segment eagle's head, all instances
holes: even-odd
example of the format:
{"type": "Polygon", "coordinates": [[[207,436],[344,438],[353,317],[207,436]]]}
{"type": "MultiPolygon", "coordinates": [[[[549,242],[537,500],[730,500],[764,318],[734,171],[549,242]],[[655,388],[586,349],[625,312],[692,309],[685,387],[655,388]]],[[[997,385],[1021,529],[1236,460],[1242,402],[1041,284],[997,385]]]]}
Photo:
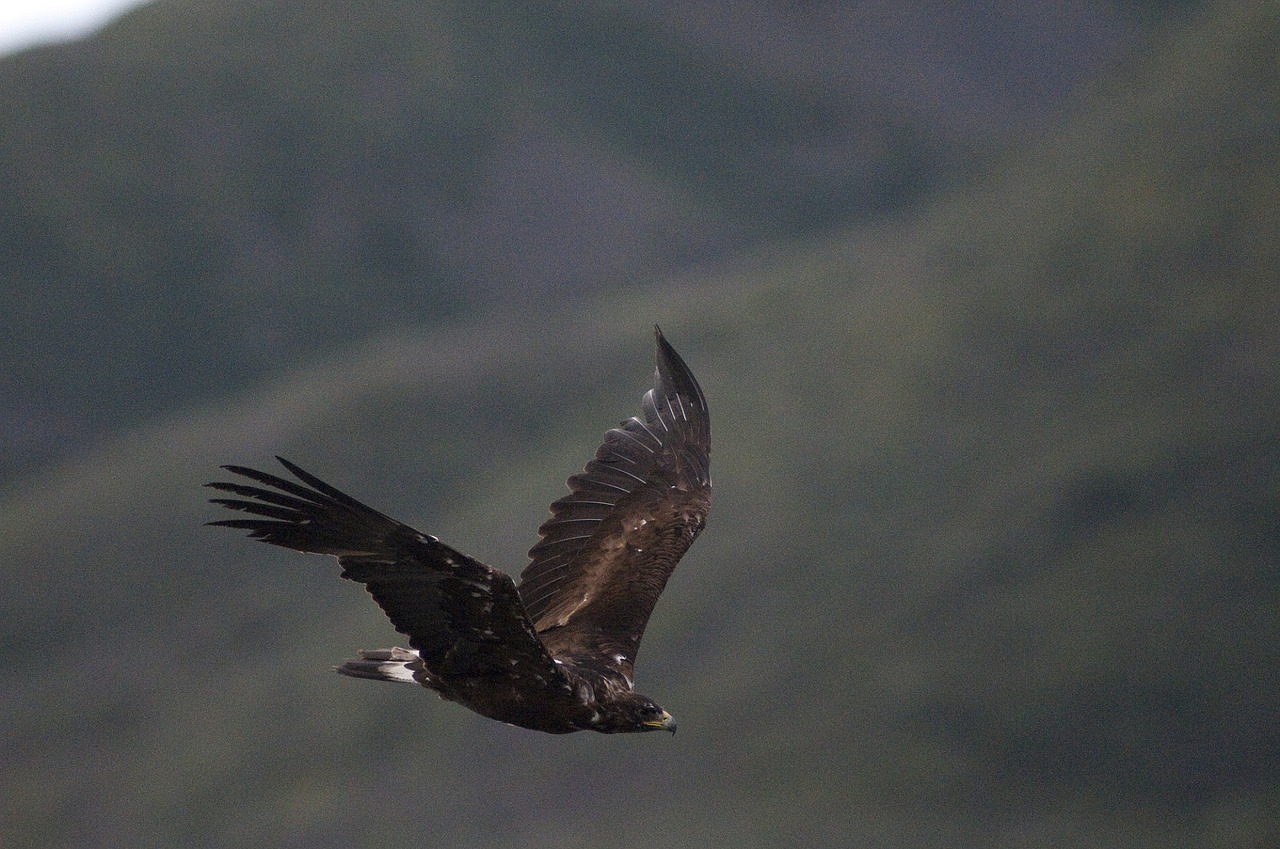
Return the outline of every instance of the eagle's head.
{"type": "Polygon", "coordinates": [[[636,715],[637,725],[630,730],[639,731],[665,730],[674,734],[676,730],[676,722],[673,716],[655,703],[646,701],[647,705],[636,715]]]}
{"type": "Polygon", "coordinates": [[[665,710],[650,699],[634,692],[626,692],[616,696],[605,705],[597,705],[603,708],[593,722],[593,729],[605,733],[629,733],[659,730],[665,730],[674,734],[676,730],[676,720],[665,710]]]}

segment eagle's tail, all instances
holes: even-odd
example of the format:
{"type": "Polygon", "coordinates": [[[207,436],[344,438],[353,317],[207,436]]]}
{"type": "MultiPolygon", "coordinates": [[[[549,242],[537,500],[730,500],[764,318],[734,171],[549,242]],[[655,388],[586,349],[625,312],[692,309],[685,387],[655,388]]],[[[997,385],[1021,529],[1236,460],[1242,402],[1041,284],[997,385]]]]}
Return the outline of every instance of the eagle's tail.
{"type": "Polygon", "coordinates": [[[414,672],[422,670],[421,658],[416,651],[395,647],[395,648],[358,651],[358,657],[346,660],[334,669],[339,673],[357,678],[400,683],[420,683],[414,672]]]}

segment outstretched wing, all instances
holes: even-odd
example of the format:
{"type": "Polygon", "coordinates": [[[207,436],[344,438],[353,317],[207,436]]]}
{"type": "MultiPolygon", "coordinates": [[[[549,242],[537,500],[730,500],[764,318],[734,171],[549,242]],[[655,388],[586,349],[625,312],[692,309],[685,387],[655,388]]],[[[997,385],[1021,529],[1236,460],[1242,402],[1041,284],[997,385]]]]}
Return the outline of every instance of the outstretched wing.
{"type": "Polygon", "coordinates": [[[657,351],[655,385],[642,400],[642,418],[633,417],[607,433],[603,444],[582,472],[568,479],[570,494],[551,505],[552,516],[538,529],[541,539],[530,551],[531,562],[522,574],[519,593],[538,634],[554,657],[572,657],[576,663],[615,670],[631,680],[634,661],[647,620],[673,569],[703,527],[710,503],[710,423],[705,397],[689,369],[656,327],[657,351]]]}
{"type": "Polygon", "coordinates": [[[303,485],[246,467],[224,466],[226,470],[265,486],[218,482],[206,485],[240,497],[211,499],[215,503],[262,518],[219,520],[208,524],[247,530],[252,538],[293,550],[337,556],[344,578],[362,583],[401,634],[406,634],[433,676],[445,680],[499,674],[514,676],[539,689],[566,680],[535,634],[510,577],[366,506],[282,458],[277,458],[303,485]]]}

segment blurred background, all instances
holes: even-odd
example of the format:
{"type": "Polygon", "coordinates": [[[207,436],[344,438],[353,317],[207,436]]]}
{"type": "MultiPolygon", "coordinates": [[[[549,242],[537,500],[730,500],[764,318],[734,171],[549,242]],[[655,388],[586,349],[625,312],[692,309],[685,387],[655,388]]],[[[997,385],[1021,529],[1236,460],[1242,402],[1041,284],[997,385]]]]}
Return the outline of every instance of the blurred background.
{"type": "Polygon", "coordinates": [[[20,48],[0,57],[0,569],[0,845],[77,847],[764,846],[953,847],[1275,847],[1280,836],[1280,7],[1265,0],[1188,0],[527,3],[155,0],[78,39],[20,48]],[[679,736],[551,737],[495,724],[417,690],[337,678],[333,663],[398,639],[375,606],[327,560],[278,551],[212,528],[203,484],[226,462],[269,467],[281,453],[363,500],[509,572],[519,572],[548,505],[650,384],[656,321],[697,373],[712,406],[716,495],[709,526],[670,583],[645,638],[636,684],[679,717],[679,736]]]}

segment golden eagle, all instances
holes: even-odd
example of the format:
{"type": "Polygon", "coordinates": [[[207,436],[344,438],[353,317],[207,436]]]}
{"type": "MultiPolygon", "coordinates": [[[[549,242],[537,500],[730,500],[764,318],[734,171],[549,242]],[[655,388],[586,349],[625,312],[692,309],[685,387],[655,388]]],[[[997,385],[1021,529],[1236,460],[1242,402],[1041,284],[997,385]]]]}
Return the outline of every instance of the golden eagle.
{"type": "Polygon", "coordinates": [[[298,551],[337,556],[344,578],[363,584],[411,647],[363,651],[337,668],[341,674],[384,681],[417,683],[484,716],[549,734],[589,730],[610,733],[676,729],[672,716],[652,700],[633,691],[633,665],[648,617],[678,561],[704,527],[710,501],[710,424],[705,398],[694,376],[656,327],[657,363],[654,386],[643,397],[641,414],[608,431],[594,459],[567,481],[571,493],[552,504],[518,586],[511,577],[361,503],[282,458],[277,458],[302,484],[252,469],[229,465],[222,468],[269,488],[219,481],[206,485],[241,497],[211,499],[214,503],[262,518],[217,520],[208,524],[247,530],[252,538],[298,551]]]}

